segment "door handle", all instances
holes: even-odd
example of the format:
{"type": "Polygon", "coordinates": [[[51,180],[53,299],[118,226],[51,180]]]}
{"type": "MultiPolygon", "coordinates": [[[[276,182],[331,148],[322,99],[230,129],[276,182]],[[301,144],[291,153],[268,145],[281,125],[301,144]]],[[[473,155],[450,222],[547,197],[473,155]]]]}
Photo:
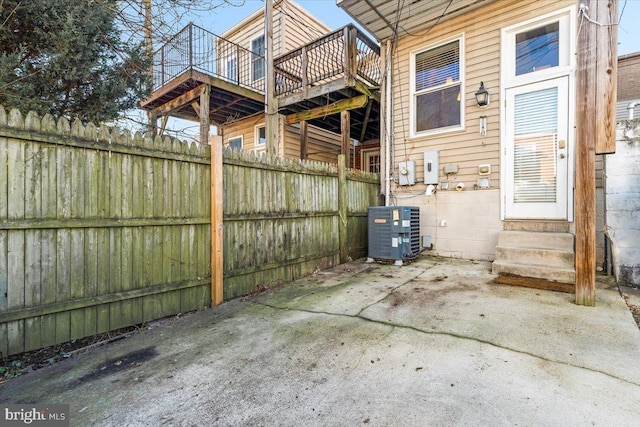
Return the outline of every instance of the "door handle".
{"type": "Polygon", "coordinates": [[[560,153],[559,156],[560,159],[562,159],[566,158],[566,154],[564,153],[560,153]]]}

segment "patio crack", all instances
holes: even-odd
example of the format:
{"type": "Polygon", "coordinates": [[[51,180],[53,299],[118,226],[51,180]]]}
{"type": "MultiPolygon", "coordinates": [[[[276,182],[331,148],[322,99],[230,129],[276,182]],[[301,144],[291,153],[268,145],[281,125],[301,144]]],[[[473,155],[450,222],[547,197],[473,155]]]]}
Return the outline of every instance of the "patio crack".
{"type": "Polygon", "coordinates": [[[394,290],[409,283],[411,280],[393,288],[389,294],[377,302],[370,304],[356,314],[347,314],[316,310],[296,308],[282,307],[262,302],[258,302],[258,304],[277,310],[286,311],[295,311],[313,314],[350,318],[385,326],[392,328],[385,336],[386,339],[395,329],[407,330],[423,334],[430,335],[447,336],[452,338],[475,342],[519,354],[528,356],[536,359],[569,367],[581,369],[591,372],[600,374],[613,379],[635,386],[640,387],[640,384],[604,371],[570,363],[565,361],[547,358],[534,353],[529,352],[498,344],[490,341],[475,337],[449,332],[426,330],[417,327],[386,321],[371,318],[361,315],[365,309],[378,303],[389,297],[394,290]]]}

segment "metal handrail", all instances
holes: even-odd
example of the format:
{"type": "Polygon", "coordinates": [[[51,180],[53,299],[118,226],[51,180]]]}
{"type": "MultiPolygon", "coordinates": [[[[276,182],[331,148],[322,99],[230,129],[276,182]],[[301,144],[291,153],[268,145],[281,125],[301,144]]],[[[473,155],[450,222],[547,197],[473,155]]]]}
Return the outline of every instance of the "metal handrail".
{"type": "Polygon", "coordinates": [[[199,71],[211,76],[217,77],[232,83],[261,93],[265,91],[264,67],[265,56],[257,54],[190,22],[161,47],[153,53],[153,87],[154,91],[165,85],[185,72],[191,70],[199,71]]]}
{"type": "Polygon", "coordinates": [[[380,49],[378,45],[367,37],[354,26],[350,24],[311,42],[299,48],[280,56],[274,60],[276,83],[276,96],[284,96],[299,92],[308,87],[330,82],[344,77],[358,79],[373,87],[379,86],[381,73],[380,62],[380,49]]]}

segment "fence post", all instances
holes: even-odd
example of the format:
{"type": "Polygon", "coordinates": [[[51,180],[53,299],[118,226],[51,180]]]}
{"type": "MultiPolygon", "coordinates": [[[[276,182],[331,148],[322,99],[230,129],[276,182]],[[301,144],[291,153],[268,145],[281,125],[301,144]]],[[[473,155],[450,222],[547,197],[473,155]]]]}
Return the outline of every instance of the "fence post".
{"type": "Polygon", "coordinates": [[[212,307],[219,304],[223,301],[223,194],[223,168],[222,137],[215,135],[213,139],[211,147],[211,243],[211,303],[212,307]]]}
{"type": "Polygon", "coordinates": [[[338,156],[338,227],[339,237],[340,259],[340,263],[344,263],[348,261],[347,244],[347,226],[348,222],[347,211],[347,178],[346,157],[343,153],[338,156]]]}

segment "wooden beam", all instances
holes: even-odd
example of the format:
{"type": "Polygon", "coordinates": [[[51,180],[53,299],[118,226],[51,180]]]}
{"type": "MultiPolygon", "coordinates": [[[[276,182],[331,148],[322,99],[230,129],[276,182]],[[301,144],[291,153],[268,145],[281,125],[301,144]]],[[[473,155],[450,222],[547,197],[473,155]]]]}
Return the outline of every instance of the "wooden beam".
{"type": "Polygon", "coordinates": [[[369,100],[366,108],[365,113],[363,120],[361,132],[359,141],[364,143],[364,140],[366,133],[367,128],[373,103],[373,101],[369,100]]]}
{"type": "Polygon", "coordinates": [[[200,110],[199,114],[200,120],[200,142],[204,147],[210,144],[209,138],[210,128],[211,123],[210,122],[209,110],[210,104],[210,92],[211,86],[206,85],[205,90],[200,96],[200,110]]]}
{"type": "Polygon", "coordinates": [[[221,303],[224,295],[223,276],[223,197],[224,193],[223,178],[223,159],[222,148],[223,144],[221,136],[214,136],[211,148],[211,305],[215,306],[221,303]]]}
{"type": "Polygon", "coordinates": [[[167,115],[166,115],[162,117],[161,123],[161,127],[159,131],[159,135],[161,136],[164,134],[164,130],[165,131],[169,116],[167,115]]]}
{"type": "Polygon", "coordinates": [[[287,124],[291,124],[306,120],[308,121],[317,118],[330,115],[349,110],[361,108],[367,104],[368,98],[366,95],[360,95],[353,98],[344,99],[325,106],[316,107],[309,110],[291,114],[285,117],[287,124]]]}
{"type": "Polygon", "coordinates": [[[207,85],[201,84],[195,88],[188,91],[174,99],[150,111],[159,116],[160,115],[164,115],[191,103],[193,101],[198,99],[206,89],[207,85]]]}
{"type": "MultiPolygon", "coordinates": [[[[603,37],[612,41],[609,28],[591,22],[583,16],[579,16],[579,32],[577,38],[577,59],[576,82],[577,93],[576,112],[576,162],[575,183],[576,265],[576,304],[590,306],[595,306],[596,233],[595,180],[595,159],[597,140],[608,138],[611,119],[615,123],[615,105],[612,110],[608,105],[611,100],[615,101],[615,94],[603,96],[612,89],[608,73],[615,69],[615,60],[616,46],[598,41],[603,37]]],[[[591,19],[604,24],[614,24],[617,18],[617,0],[602,1],[594,0],[581,0],[591,19]]]]}
{"type": "Polygon", "coordinates": [[[198,118],[200,118],[200,104],[197,102],[193,102],[192,101],[191,106],[195,112],[198,118]]]}
{"type": "Polygon", "coordinates": [[[345,155],[345,160],[347,167],[350,167],[350,133],[350,111],[341,111],[341,133],[342,145],[341,154],[345,155]]]}
{"type": "Polygon", "coordinates": [[[308,122],[304,120],[300,122],[300,159],[305,160],[308,158],[308,122]]]}

